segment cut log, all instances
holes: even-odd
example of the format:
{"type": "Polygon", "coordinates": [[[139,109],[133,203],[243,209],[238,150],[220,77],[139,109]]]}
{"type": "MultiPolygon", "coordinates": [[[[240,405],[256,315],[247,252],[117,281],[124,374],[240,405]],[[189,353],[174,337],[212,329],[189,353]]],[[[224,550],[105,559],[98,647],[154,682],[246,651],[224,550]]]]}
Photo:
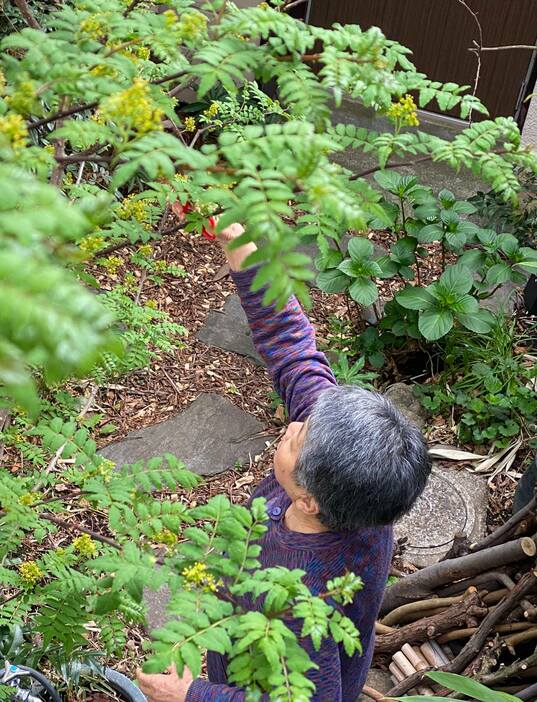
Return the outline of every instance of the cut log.
{"type": "Polygon", "coordinates": [[[404,604],[428,597],[440,586],[455,581],[474,576],[489,570],[536,555],[537,547],[534,540],[528,537],[523,537],[519,539],[458,558],[440,562],[405,577],[386,589],[381,609],[381,614],[385,614],[404,604]]]}
{"type": "MultiPolygon", "coordinates": [[[[463,600],[467,593],[463,593],[462,595],[448,598],[439,598],[437,597],[421,600],[403,605],[391,611],[381,620],[381,624],[388,626],[392,626],[405,620],[409,615],[418,613],[422,616],[428,616],[428,610],[439,608],[446,608],[463,600]]],[[[472,588],[472,592],[476,592],[476,588],[472,588]]]]}
{"type": "Polygon", "coordinates": [[[423,642],[436,637],[448,631],[454,627],[461,627],[471,617],[484,617],[487,613],[487,609],[481,606],[479,595],[475,591],[467,596],[464,600],[453,605],[439,614],[423,618],[419,620],[396,629],[389,633],[377,636],[375,646],[375,653],[392,653],[398,650],[406,643],[423,642]]]}

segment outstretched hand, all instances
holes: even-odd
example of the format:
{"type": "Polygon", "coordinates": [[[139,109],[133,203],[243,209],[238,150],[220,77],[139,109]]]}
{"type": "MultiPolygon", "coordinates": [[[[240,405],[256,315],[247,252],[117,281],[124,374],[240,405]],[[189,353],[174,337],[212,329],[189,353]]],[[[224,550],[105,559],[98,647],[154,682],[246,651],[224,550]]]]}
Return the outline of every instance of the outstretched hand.
{"type": "Polygon", "coordinates": [[[147,698],[149,702],[185,702],[186,697],[189,687],[193,681],[193,677],[189,669],[185,667],[182,679],[179,677],[173,664],[168,670],[168,674],[145,674],[139,668],[137,671],[137,680],[142,691],[147,698]]]}

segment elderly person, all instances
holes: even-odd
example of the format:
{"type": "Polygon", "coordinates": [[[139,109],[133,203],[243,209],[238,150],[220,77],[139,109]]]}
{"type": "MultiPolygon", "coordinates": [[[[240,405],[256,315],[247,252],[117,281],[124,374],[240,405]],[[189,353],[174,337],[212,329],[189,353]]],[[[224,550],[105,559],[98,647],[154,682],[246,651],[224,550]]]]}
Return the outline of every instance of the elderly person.
{"type": "MultiPolygon", "coordinates": [[[[340,644],[327,637],[316,652],[309,637],[300,638],[302,621],[287,622],[317,667],[307,673],[316,686],[314,702],[354,702],[361,691],[373,656],[374,626],[388,576],[392,550],[392,522],[407,512],[424,488],[432,466],[420,430],[381,395],[354,387],[338,386],[324,354],[317,350],[313,329],[296,300],[292,297],[282,311],[262,304],[263,291],[250,292],[255,269],[241,270],[243,262],[257,248],[251,243],[230,251],[226,245],[244,231],[240,225],[233,225],[219,234],[257,347],[286,406],[291,421],[274,455],[274,471],[260,484],[252,497],[265,496],[270,526],[263,539],[260,560],[263,567],[281,566],[305,570],[304,580],[314,595],[326,590],[326,581],[350,571],[362,577],[364,586],[344,612],[354,623],[362,635],[363,655],[348,657],[340,644]]],[[[141,687],[151,702],[244,702],[246,692],[227,684],[225,658],[211,651],[208,656],[208,680],[192,679],[187,670],[181,680],[174,671],[169,675],[139,675],[141,687]]]]}

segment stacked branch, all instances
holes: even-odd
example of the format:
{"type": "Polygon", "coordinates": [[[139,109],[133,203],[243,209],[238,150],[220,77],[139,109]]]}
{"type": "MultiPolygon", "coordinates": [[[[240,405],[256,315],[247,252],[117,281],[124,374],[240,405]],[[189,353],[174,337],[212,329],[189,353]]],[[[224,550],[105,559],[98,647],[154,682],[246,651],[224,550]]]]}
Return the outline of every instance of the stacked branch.
{"type": "Polygon", "coordinates": [[[381,610],[381,620],[377,623],[376,654],[391,655],[389,667],[395,686],[387,693],[387,697],[401,696],[411,690],[420,694],[430,694],[425,677],[428,671],[435,669],[466,674],[487,684],[517,683],[524,688],[523,678],[527,670],[537,666],[537,657],[526,653],[537,645],[537,571],[534,564],[537,551],[537,497],[530,503],[499,528],[478,543],[472,544],[461,535],[457,535],[454,548],[439,562],[402,578],[387,589],[381,610]]]}

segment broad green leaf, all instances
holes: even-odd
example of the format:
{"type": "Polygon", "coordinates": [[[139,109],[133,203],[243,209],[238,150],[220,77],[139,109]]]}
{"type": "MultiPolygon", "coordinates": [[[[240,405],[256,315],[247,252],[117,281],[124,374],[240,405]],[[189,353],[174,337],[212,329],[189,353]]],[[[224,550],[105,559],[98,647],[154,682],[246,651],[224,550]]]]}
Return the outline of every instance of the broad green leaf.
{"type": "Polygon", "coordinates": [[[469,292],[473,285],[473,278],[469,269],[461,265],[453,265],[448,266],[440,278],[439,283],[444,290],[459,295],[463,295],[469,292]]]}
{"type": "Polygon", "coordinates": [[[349,293],[352,299],[353,299],[361,305],[366,307],[374,303],[378,298],[378,288],[374,282],[366,278],[358,278],[353,281],[349,288],[349,293]]]}
{"type": "Polygon", "coordinates": [[[432,296],[426,289],[412,286],[408,286],[396,295],[396,299],[399,304],[406,309],[419,310],[426,310],[433,306],[435,302],[432,296]]]}
{"type": "Polygon", "coordinates": [[[349,277],[336,268],[319,273],[317,277],[316,281],[319,288],[326,293],[340,293],[345,291],[348,287],[351,281],[349,277]]]}
{"type": "Polygon", "coordinates": [[[431,243],[435,241],[440,241],[444,235],[444,231],[441,224],[430,224],[426,225],[417,231],[417,238],[420,243],[431,243]]]}
{"type": "Polygon", "coordinates": [[[436,340],[444,336],[450,331],[453,326],[454,320],[453,314],[448,310],[444,310],[437,308],[432,308],[424,311],[420,314],[418,322],[419,330],[427,340],[432,341],[436,340]]]}
{"type": "Polygon", "coordinates": [[[490,311],[481,308],[477,313],[467,314],[456,314],[456,318],[463,326],[471,331],[481,334],[486,334],[491,330],[495,322],[494,317],[490,311]]]}
{"type": "Polygon", "coordinates": [[[374,247],[371,241],[363,237],[354,237],[350,239],[348,246],[348,253],[353,261],[359,261],[371,258],[374,251],[374,247]]]}
{"type": "Polygon", "coordinates": [[[516,702],[520,699],[507,693],[495,691],[476,681],[461,675],[445,672],[436,671],[427,674],[430,679],[442,686],[460,693],[475,700],[482,702],[516,702]]]}

